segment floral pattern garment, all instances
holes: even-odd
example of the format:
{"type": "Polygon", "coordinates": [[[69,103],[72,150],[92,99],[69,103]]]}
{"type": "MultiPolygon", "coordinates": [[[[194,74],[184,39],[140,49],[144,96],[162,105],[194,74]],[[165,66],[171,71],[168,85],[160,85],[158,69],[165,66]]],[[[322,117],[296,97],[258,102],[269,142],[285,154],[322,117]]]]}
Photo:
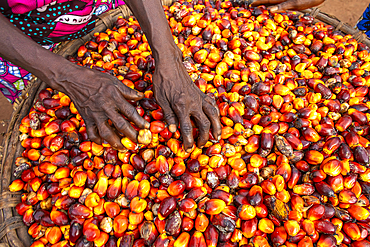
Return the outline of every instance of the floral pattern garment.
{"type": "Polygon", "coordinates": [[[366,9],[361,18],[357,24],[357,28],[362,31],[370,38],[370,3],[369,5],[366,9]]]}
{"type": "MultiPolygon", "coordinates": [[[[119,5],[125,4],[122,0],[32,0],[0,0],[0,12],[12,23],[24,33],[29,36],[38,43],[48,49],[52,49],[57,43],[70,40],[84,36],[95,27],[96,16],[101,14],[119,5]]],[[[30,73],[5,60],[0,57],[0,90],[8,99],[12,104],[19,97],[21,92],[28,83],[31,77],[30,73]]]]}

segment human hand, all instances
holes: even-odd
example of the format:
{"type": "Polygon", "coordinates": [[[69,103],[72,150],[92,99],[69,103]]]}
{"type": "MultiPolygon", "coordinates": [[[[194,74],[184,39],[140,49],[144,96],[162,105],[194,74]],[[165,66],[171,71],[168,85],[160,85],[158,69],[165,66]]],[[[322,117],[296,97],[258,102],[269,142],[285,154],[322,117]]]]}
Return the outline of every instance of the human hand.
{"type": "Polygon", "coordinates": [[[254,6],[264,5],[269,6],[268,9],[272,12],[280,12],[288,10],[302,10],[316,6],[324,2],[326,0],[252,0],[251,6],[256,7],[254,6]]]}
{"type": "Polygon", "coordinates": [[[162,108],[166,122],[169,124],[169,131],[175,132],[179,122],[185,150],[189,152],[194,143],[193,132],[190,116],[194,117],[199,130],[199,134],[197,144],[198,147],[203,147],[209,139],[209,131],[212,124],[212,133],[215,139],[219,140],[221,133],[220,114],[215,101],[201,91],[192,81],[182,63],[181,56],[174,55],[171,59],[165,59],[157,58],[155,72],[153,76],[153,85],[155,97],[158,103],[162,108]]]}
{"type": "Polygon", "coordinates": [[[131,89],[125,85],[116,78],[110,75],[75,65],[72,65],[67,76],[61,79],[61,83],[57,83],[63,88],[62,90],[70,96],[80,114],[84,120],[89,138],[100,145],[104,139],[114,148],[119,150],[124,148],[116,131],[118,130],[130,139],[136,142],[138,133],[127,120],[122,117],[121,113],[128,119],[134,123],[138,128],[149,128],[150,124],[141,117],[136,110],[127,100],[139,100],[143,98],[144,94],[131,89]],[[107,123],[109,118],[113,122],[115,129],[107,123]]]}

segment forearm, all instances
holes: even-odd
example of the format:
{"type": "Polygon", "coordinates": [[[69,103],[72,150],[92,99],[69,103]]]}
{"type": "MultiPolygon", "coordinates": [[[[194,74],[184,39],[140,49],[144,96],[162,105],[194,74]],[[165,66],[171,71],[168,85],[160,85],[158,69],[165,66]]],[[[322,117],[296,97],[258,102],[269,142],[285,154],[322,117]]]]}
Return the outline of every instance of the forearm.
{"type": "Polygon", "coordinates": [[[175,51],[178,49],[176,45],[173,40],[172,34],[165,16],[162,5],[160,0],[126,0],[125,2],[129,7],[139,21],[140,25],[146,36],[150,45],[155,59],[161,56],[173,56],[175,51]]]}
{"type": "Polygon", "coordinates": [[[37,44],[9,22],[1,13],[0,16],[0,56],[5,59],[25,69],[49,84],[52,84],[50,86],[61,91],[61,85],[58,85],[57,81],[59,76],[68,72],[67,68],[71,64],[60,56],[53,53],[37,44]]]}

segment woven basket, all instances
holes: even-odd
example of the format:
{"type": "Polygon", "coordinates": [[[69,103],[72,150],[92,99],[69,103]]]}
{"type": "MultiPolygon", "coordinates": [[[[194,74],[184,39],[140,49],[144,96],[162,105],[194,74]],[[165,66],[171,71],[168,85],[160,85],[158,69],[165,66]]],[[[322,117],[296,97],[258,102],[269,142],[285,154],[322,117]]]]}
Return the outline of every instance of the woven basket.
{"type": "MultiPolygon", "coordinates": [[[[21,121],[29,112],[39,91],[47,87],[45,83],[34,77],[23,91],[22,95],[13,105],[14,110],[5,136],[3,142],[3,147],[0,146],[0,175],[1,179],[0,188],[0,241],[1,239],[0,247],[25,247],[30,246],[32,242],[31,238],[28,234],[28,228],[22,223],[22,217],[16,213],[14,208],[20,201],[20,197],[21,193],[13,193],[9,192],[8,187],[10,183],[14,178],[13,176],[15,159],[21,155],[23,149],[19,140],[19,128],[21,121]]],[[[75,54],[80,46],[91,39],[94,32],[102,32],[109,28],[112,28],[114,23],[119,16],[129,17],[131,13],[127,6],[119,6],[118,9],[112,10],[107,13],[100,16],[95,28],[91,33],[83,37],[64,44],[56,53],[64,57],[75,54]]],[[[370,40],[361,32],[340,21],[336,18],[321,12],[318,7],[312,9],[301,11],[304,13],[308,13],[315,17],[315,21],[320,21],[332,25],[345,34],[350,34],[360,42],[364,43],[370,47],[370,40]]],[[[164,5],[171,5],[176,0],[161,0],[164,5]]]]}

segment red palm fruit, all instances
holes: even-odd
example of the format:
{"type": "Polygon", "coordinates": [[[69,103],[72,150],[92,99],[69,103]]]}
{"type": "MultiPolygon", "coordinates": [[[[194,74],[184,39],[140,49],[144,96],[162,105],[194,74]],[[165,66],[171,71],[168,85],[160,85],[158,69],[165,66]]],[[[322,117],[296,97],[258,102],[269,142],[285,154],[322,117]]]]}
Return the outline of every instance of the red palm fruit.
{"type": "Polygon", "coordinates": [[[326,154],[330,155],[336,151],[341,145],[342,143],[339,137],[333,137],[326,141],[323,147],[323,152],[326,154]]]}
{"type": "Polygon", "coordinates": [[[241,205],[238,209],[238,213],[239,217],[243,220],[249,220],[253,219],[256,215],[256,211],[254,207],[250,205],[248,205],[244,204],[246,205],[241,205]]]}
{"type": "Polygon", "coordinates": [[[316,220],[321,219],[325,212],[325,208],[324,206],[319,204],[315,204],[310,208],[308,212],[307,217],[309,220],[314,221],[316,220]]]}
{"type": "Polygon", "coordinates": [[[359,241],[353,242],[351,246],[354,247],[365,247],[370,246],[370,242],[367,240],[363,240],[359,241]]]}
{"type": "Polygon", "coordinates": [[[158,237],[152,246],[155,247],[168,246],[170,242],[170,240],[165,233],[162,234],[158,236],[158,237]]]}
{"type": "Polygon", "coordinates": [[[73,181],[75,185],[80,187],[85,186],[85,185],[87,178],[87,173],[83,171],[77,171],[73,176],[73,181]]]}
{"type": "Polygon", "coordinates": [[[143,212],[139,213],[135,213],[131,212],[129,214],[129,221],[130,225],[137,225],[143,222],[144,218],[144,216],[143,212]]]}
{"type": "Polygon", "coordinates": [[[157,157],[156,162],[156,167],[157,167],[159,172],[162,174],[167,174],[165,173],[169,172],[169,165],[167,159],[162,155],[161,155],[157,157]]]}
{"type": "Polygon", "coordinates": [[[32,209],[32,205],[29,205],[24,202],[21,202],[17,204],[15,208],[18,214],[22,216],[23,216],[25,212],[29,209],[32,209]]]}
{"type": "Polygon", "coordinates": [[[110,218],[114,218],[115,217],[119,214],[121,210],[119,204],[118,204],[114,202],[105,202],[104,204],[104,208],[106,213],[110,218]]]}
{"type": "Polygon", "coordinates": [[[186,217],[183,217],[181,229],[183,229],[185,231],[190,231],[192,228],[193,230],[194,222],[191,218],[184,216],[186,217]]]}
{"type": "Polygon", "coordinates": [[[48,134],[48,136],[53,134],[56,133],[60,132],[61,128],[60,130],[60,125],[62,122],[63,121],[59,119],[55,119],[57,120],[54,120],[48,123],[45,127],[45,132],[47,136],[48,134]]]}
{"type": "Polygon", "coordinates": [[[366,209],[363,207],[356,205],[351,205],[347,210],[350,215],[357,220],[362,221],[360,220],[365,220],[370,216],[370,212],[366,209]]]}
{"type": "Polygon", "coordinates": [[[114,236],[118,238],[123,236],[128,227],[129,222],[127,217],[126,217],[122,215],[117,215],[113,220],[113,224],[114,236]]]}
{"type": "Polygon", "coordinates": [[[107,243],[109,239],[109,235],[106,233],[101,231],[99,237],[95,238],[94,243],[97,246],[103,246],[107,243]]]}
{"type": "Polygon", "coordinates": [[[85,236],[88,241],[93,241],[98,238],[99,238],[100,234],[100,231],[97,225],[93,223],[89,222],[91,223],[84,224],[83,229],[83,235],[85,236]]]}
{"type": "Polygon", "coordinates": [[[128,200],[131,200],[138,195],[139,185],[139,181],[135,180],[131,180],[133,181],[129,182],[127,186],[125,191],[125,195],[128,200]]]}
{"type": "Polygon", "coordinates": [[[284,225],[286,231],[289,236],[293,236],[293,237],[297,235],[300,230],[300,227],[297,221],[293,220],[289,220],[285,222],[284,225]]]}
{"type": "Polygon", "coordinates": [[[268,211],[267,207],[263,204],[261,204],[257,206],[254,206],[256,211],[256,216],[259,218],[266,218],[268,215],[268,211]]]}
{"type": "Polygon", "coordinates": [[[315,227],[314,223],[310,220],[306,219],[304,219],[302,223],[302,229],[306,232],[308,236],[311,236],[315,234],[315,227]]]}
{"type": "Polygon", "coordinates": [[[254,245],[252,246],[259,247],[263,247],[270,246],[267,239],[261,236],[254,236],[256,237],[252,238],[252,242],[254,245]]]}
{"type": "Polygon", "coordinates": [[[344,203],[346,203],[353,204],[357,202],[357,198],[355,194],[352,191],[348,190],[344,190],[340,192],[338,197],[339,201],[339,202],[344,203]]]}
{"type": "Polygon", "coordinates": [[[315,188],[312,184],[304,183],[302,184],[296,185],[293,187],[293,191],[295,194],[302,195],[310,195],[314,193],[315,192],[315,188]]]}
{"type": "Polygon", "coordinates": [[[11,192],[15,192],[20,191],[22,190],[25,184],[24,183],[21,179],[17,179],[15,180],[9,185],[9,189],[11,192]]]}
{"type": "Polygon", "coordinates": [[[121,139],[121,142],[123,146],[129,150],[132,150],[133,151],[137,149],[138,147],[137,143],[134,142],[129,139],[130,138],[125,137],[121,139]]]}
{"type": "Polygon", "coordinates": [[[272,181],[274,184],[276,188],[276,191],[279,192],[283,190],[285,186],[285,182],[284,178],[280,175],[275,175],[272,179],[272,181]]]}
{"type": "Polygon", "coordinates": [[[179,210],[180,210],[187,213],[188,212],[189,212],[197,208],[197,204],[196,203],[193,199],[189,198],[185,198],[181,200],[179,204],[179,210]]]}
{"type": "Polygon", "coordinates": [[[67,225],[69,221],[67,214],[61,211],[53,210],[50,214],[50,218],[56,225],[61,226],[67,225]]]}
{"type": "Polygon", "coordinates": [[[107,190],[107,195],[106,193],[107,198],[113,200],[117,198],[121,193],[122,192],[121,187],[122,183],[122,179],[123,178],[119,177],[118,178],[114,180],[114,182],[110,185],[109,186],[107,190]]]}
{"type": "Polygon", "coordinates": [[[226,206],[226,204],[223,200],[219,199],[210,199],[205,203],[205,207],[204,209],[206,214],[213,215],[214,215],[218,214],[222,212],[226,206]]]}
{"type": "Polygon", "coordinates": [[[140,213],[144,211],[146,209],[147,205],[147,201],[144,199],[137,196],[131,200],[130,207],[131,211],[135,213],[140,213]]]}
{"type": "Polygon", "coordinates": [[[158,235],[158,232],[153,222],[145,221],[144,223],[139,226],[140,236],[142,238],[145,240],[145,244],[151,246],[154,242],[156,239],[158,235]]]}
{"type": "Polygon", "coordinates": [[[144,199],[149,195],[151,186],[149,181],[147,180],[144,180],[140,181],[138,189],[138,195],[139,197],[144,199]]]}
{"type": "Polygon", "coordinates": [[[335,193],[338,193],[344,189],[344,180],[342,175],[340,173],[339,175],[332,177],[328,177],[327,181],[329,186],[332,188],[335,193]]]}
{"type": "Polygon", "coordinates": [[[343,230],[349,238],[350,238],[355,241],[361,238],[361,233],[360,229],[356,223],[349,222],[345,222],[343,226],[343,230]]]}
{"type": "Polygon", "coordinates": [[[56,171],[58,167],[48,162],[44,162],[42,163],[38,166],[38,170],[43,173],[48,174],[52,174],[56,171]]]}
{"type": "Polygon", "coordinates": [[[313,242],[311,238],[307,236],[306,236],[301,240],[299,241],[298,246],[299,247],[313,247],[313,242]]]}
{"type": "Polygon", "coordinates": [[[320,233],[329,234],[334,234],[336,229],[333,223],[329,221],[323,220],[316,220],[318,221],[314,221],[316,231],[320,233]]]}
{"type": "MultiPolygon", "coordinates": [[[[182,232],[175,241],[173,245],[175,247],[179,247],[188,246],[190,241],[190,234],[186,232],[182,232]]],[[[208,244],[207,246],[209,246],[208,244]]]]}
{"type": "Polygon", "coordinates": [[[168,187],[167,191],[170,195],[175,197],[181,194],[185,191],[185,184],[184,182],[180,180],[175,180],[177,181],[172,182],[168,187]]]}
{"type": "Polygon", "coordinates": [[[274,225],[272,221],[266,218],[263,218],[259,220],[258,227],[259,230],[265,233],[270,234],[274,232],[274,225]]]}
{"type": "Polygon", "coordinates": [[[328,247],[337,246],[337,243],[335,238],[331,235],[322,234],[319,239],[317,243],[317,246],[324,247],[328,247]]]}
{"type": "Polygon", "coordinates": [[[316,165],[321,164],[321,162],[324,160],[324,156],[319,152],[315,150],[310,150],[305,153],[305,161],[312,165],[316,165]]]}
{"type": "Polygon", "coordinates": [[[161,220],[166,218],[169,215],[176,209],[177,205],[177,201],[175,197],[167,197],[161,202],[159,207],[158,210],[158,216],[161,220]]]}
{"type": "Polygon", "coordinates": [[[271,195],[274,195],[277,191],[275,186],[273,182],[269,180],[264,180],[260,185],[264,193],[271,195]]]}
{"type": "Polygon", "coordinates": [[[81,219],[85,219],[91,217],[92,213],[92,211],[87,207],[81,204],[76,203],[69,207],[68,212],[69,216],[73,218],[81,219]]]}
{"type": "Polygon", "coordinates": [[[277,227],[276,227],[271,235],[271,240],[274,245],[274,246],[278,246],[283,245],[286,241],[288,236],[286,231],[284,227],[285,226],[279,226],[277,227]]]}
{"type": "Polygon", "coordinates": [[[49,196],[49,192],[48,194],[46,184],[42,184],[38,190],[37,193],[37,199],[40,201],[42,201],[48,198],[49,196]]]}
{"type": "Polygon", "coordinates": [[[165,123],[161,121],[152,121],[150,127],[150,131],[155,134],[162,132],[165,128],[165,123]]]}
{"type": "Polygon", "coordinates": [[[203,233],[198,231],[195,231],[191,237],[190,239],[189,246],[200,247],[205,247],[207,246],[203,233]]]}
{"type": "Polygon", "coordinates": [[[252,238],[255,234],[257,230],[258,226],[258,220],[256,218],[252,218],[254,219],[243,221],[242,222],[241,229],[244,237],[248,238],[252,238]]]}
{"type": "Polygon", "coordinates": [[[339,160],[333,159],[323,163],[320,167],[327,175],[334,177],[340,174],[342,170],[342,164],[339,160]]]}
{"type": "Polygon", "coordinates": [[[108,185],[108,181],[107,177],[101,176],[95,185],[93,191],[97,193],[101,198],[104,197],[107,191],[108,185]]]}
{"type": "Polygon", "coordinates": [[[195,223],[194,225],[196,230],[202,232],[204,232],[208,226],[209,224],[209,220],[205,214],[201,213],[200,212],[197,216],[196,220],[195,218],[195,223]]]}
{"type": "Polygon", "coordinates": [[[276,175],[280,175],[284,178],[285,182],[288,182],[290,179],[292,174],[292,170],[290,164],[288,163],[282,162],[284,163],[281,163],[278,167],[278,168],[275,172],[276,175]]]}
{"type": "Polygon", "coordinates": [[[62,233],[59,227],[55,226],[54,227],[53,226],[49,232],[47,232],[46,237],[48,241],[50,244],[54,244],[58,243],[61,239],[62,237],[62,233]]]}

